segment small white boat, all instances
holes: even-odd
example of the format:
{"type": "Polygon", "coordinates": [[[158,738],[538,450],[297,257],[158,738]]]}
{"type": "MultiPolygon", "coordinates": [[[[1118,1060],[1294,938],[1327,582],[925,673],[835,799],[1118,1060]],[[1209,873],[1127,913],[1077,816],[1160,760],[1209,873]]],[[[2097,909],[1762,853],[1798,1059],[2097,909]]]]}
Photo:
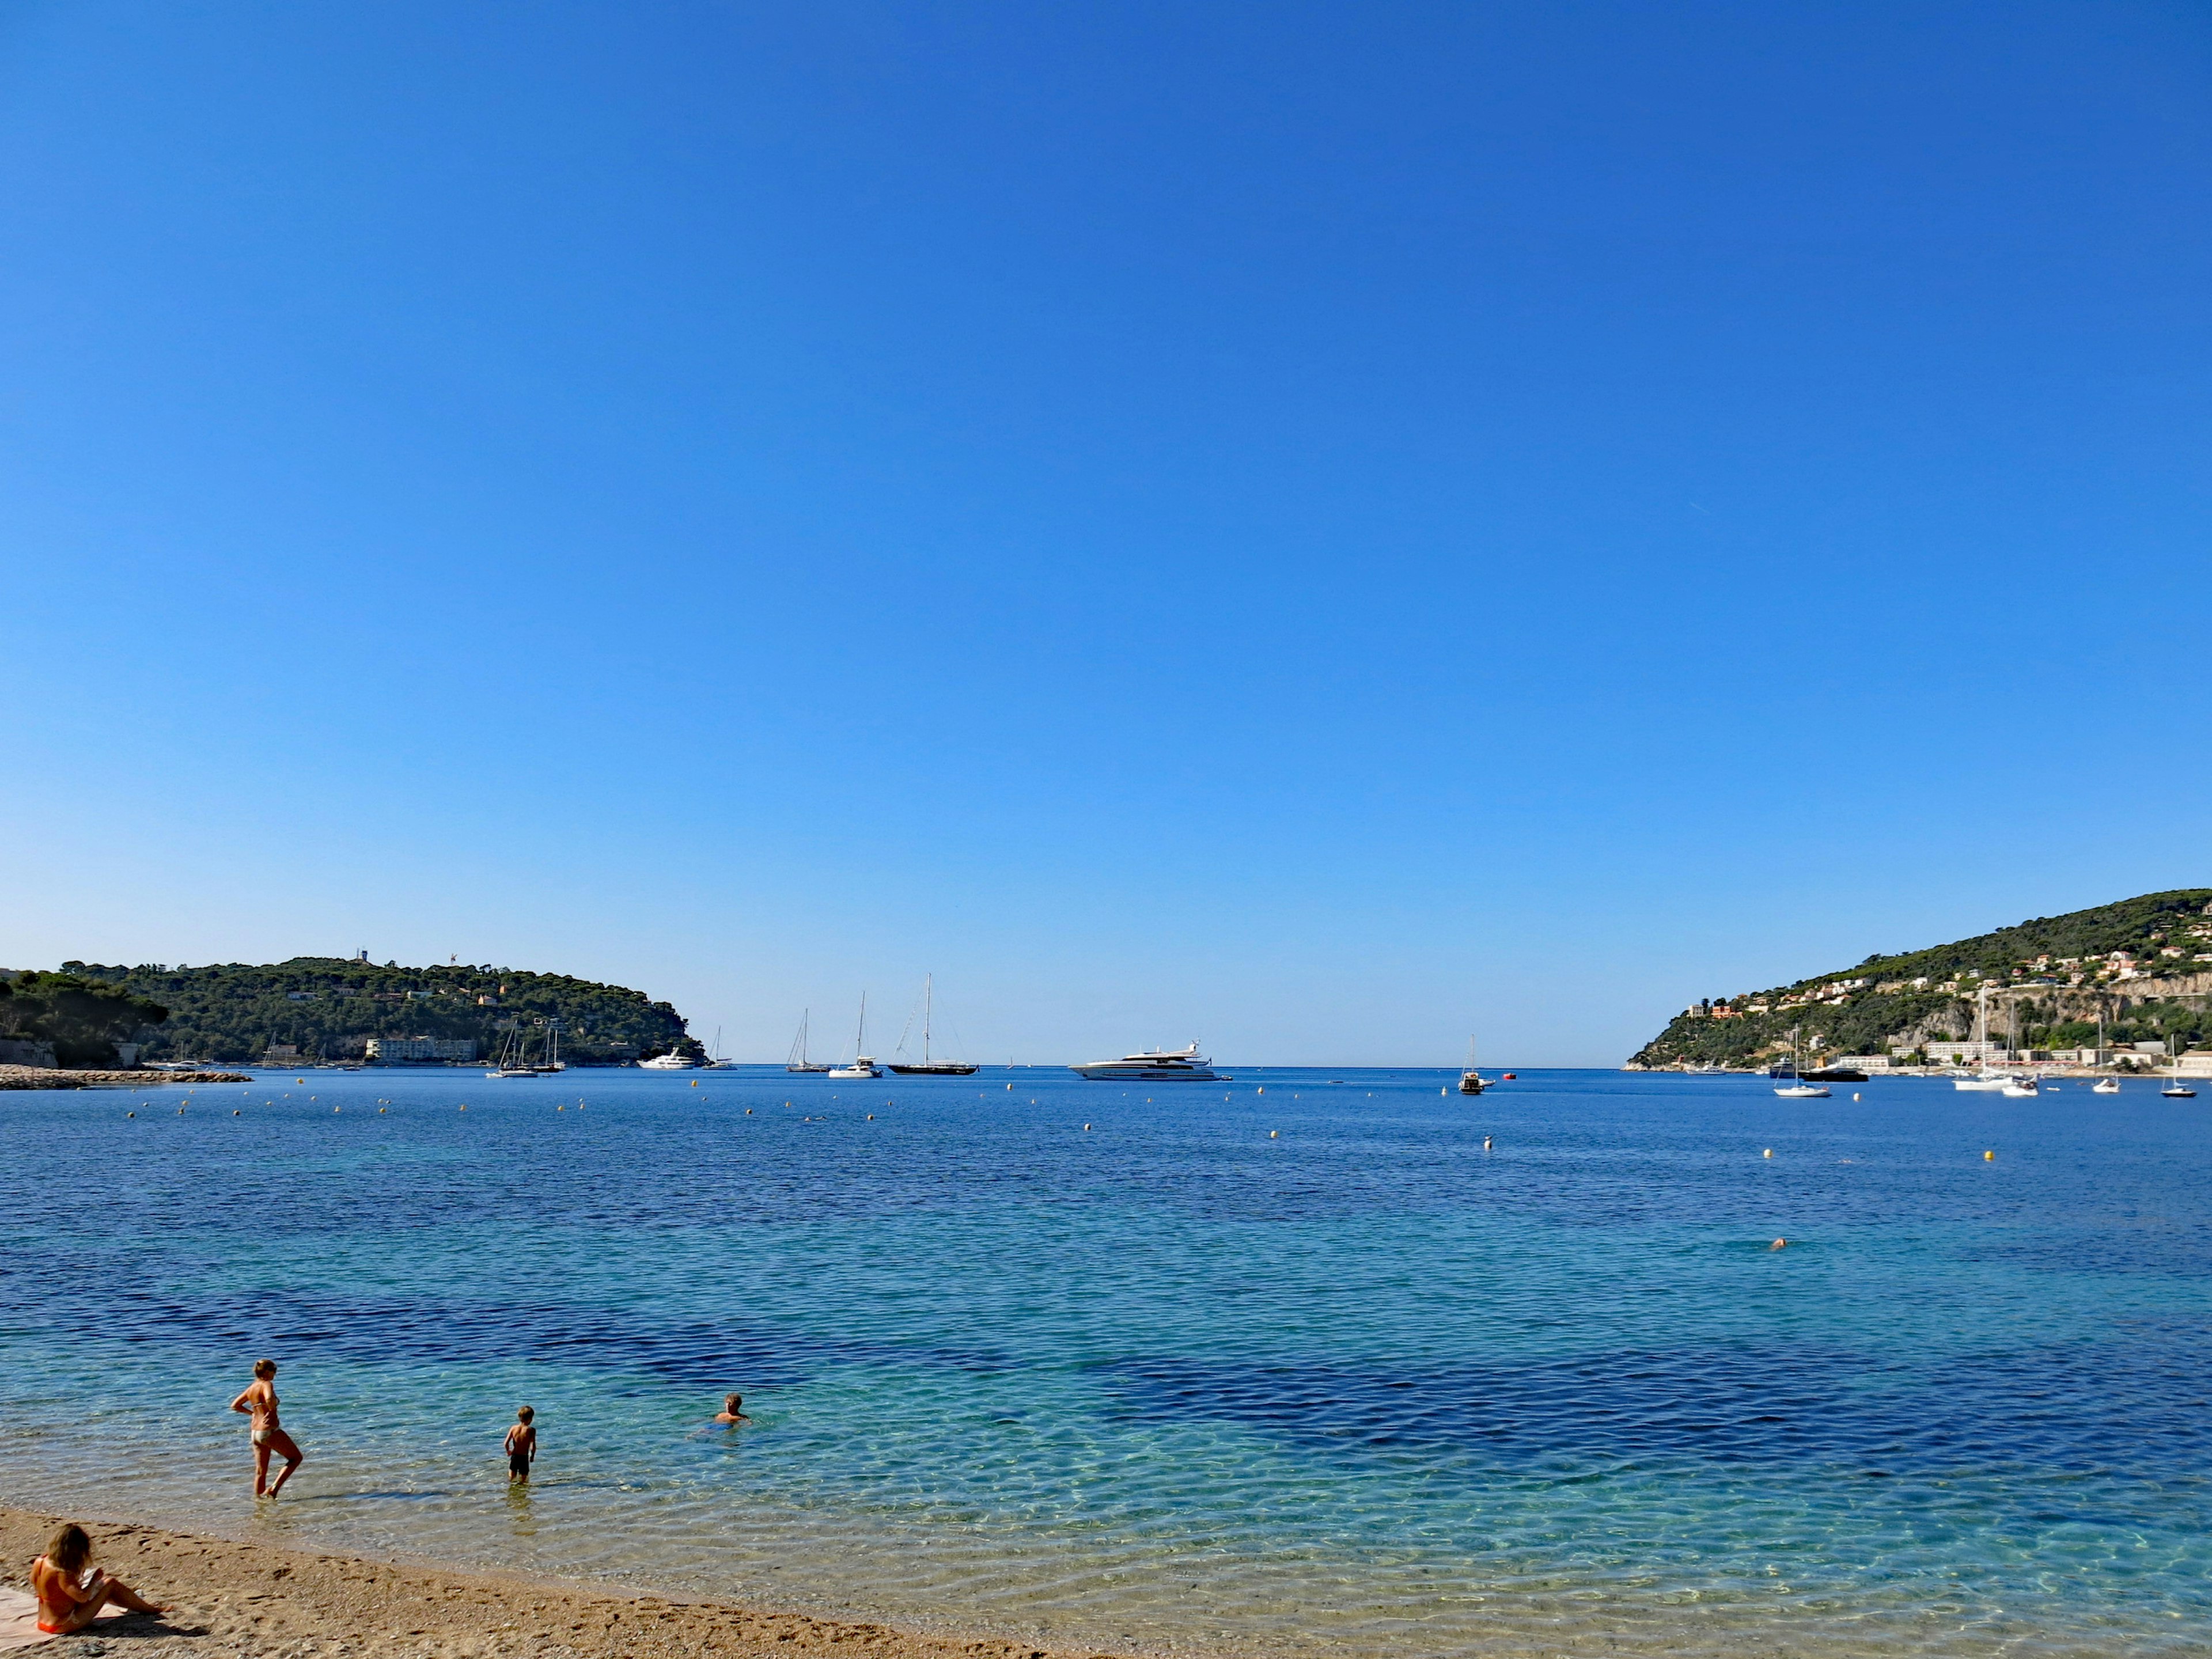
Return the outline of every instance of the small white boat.
{"type": "Polygon", "coordinates": [[[2195,1098],[2197,1091],[2177,1079],[2160,1091],[2162,1096],[2170,1098],[2195,1098]]]}
{"type": "Polygon", "coordinates": [[[2002,1093],[2008,1097],[2033,1097],[2039,1094],[2039,1085],[2034,1078],[2017,1078],[2009,1081],[2002,1087],[2002,1093]]]}
{"type": "Polygon", "coordinates": [[[1986,1071],[1974,1077],[1954,1079],[1954,1090],[1970,1091],[2008,1091],[2020,1079],[2010,1073],[1993,1073],[1986,1071]]]}
{"type": "Polygon", "coordinates": [[[856,1055],[851,1062],[829,1069],[826,1076],[838,1079],[879,1079],[884,1073],[875,1064],[872,1057],[860,1052],[865,1045],[866,993],[861,999],[859,1023],[856,1031],[856,1055]]]}
{"type": "Polygon", "coordinates": [[[2118,1094],[2121,1091],[2119,1079],[2108,1077],[2099,1080],[2092,1085],[2092,1091],[2101,1094],[2118,1094]]]}
{"type": "Polygon", "coordinates": [[[1784,1098],[1813,1098],[1830,1097],[1832,1092],[1827,1086],[1802,1083],[1777,1088],[1773,1091],[1776,1096],[1784,1098]]]}

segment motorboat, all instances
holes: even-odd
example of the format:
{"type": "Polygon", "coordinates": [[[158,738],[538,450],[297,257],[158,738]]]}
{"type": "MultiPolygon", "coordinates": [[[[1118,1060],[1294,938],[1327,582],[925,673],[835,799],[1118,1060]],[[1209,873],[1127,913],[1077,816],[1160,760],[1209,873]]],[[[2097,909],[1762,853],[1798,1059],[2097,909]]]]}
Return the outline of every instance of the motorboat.
{"type": "Polygon", "coordinates": [[[2101,1094],[2118,1094],[2121,1091],[2120,1082],[2118,1078],[2109,1077],[2099,1080],[2092,1085],[2092,1091],[2101,1094]]]}
{"type": "Polygon", "coordinates": [[[2032,1077],[2020,1077],[2008,1080],[2000,1091],[2005,1097],[2018,1098],[2037,1097],[2039,1093],[2039,1081],[2032,1077]]]}
{"type": "Polygon", "coordinates": [[[857,1079],[878,1078],[884,1074],[872,1057],[860,1051],[865,1048],[866,992],[861,998],[859,1021],[856,1030],[855,1058],[850,1062],[829,1069],[825,1075],[835,1079],[857,1079]]]}
{"type": "Polygon", "coordinates": [[[676,1071],[700,1068],[700,1062],[693,1057],[680,1052],[672,1052],[667,1054],[640,1060],[636,1063],[640,1068],[665,1071],[676,1071]]]}
{"type": "Polygon", "coordinates": [[[1234,1078],[1212,1071],[1210,1060],[1200,1056],[1196,1042],[1182,1051],[1141,1051],[1115,1059],[1074,1065],[1068,1068],[1090,1080],[1121,1080],[1141,1082],[1188,1081],[1232,1081],[1234,1078]]]}

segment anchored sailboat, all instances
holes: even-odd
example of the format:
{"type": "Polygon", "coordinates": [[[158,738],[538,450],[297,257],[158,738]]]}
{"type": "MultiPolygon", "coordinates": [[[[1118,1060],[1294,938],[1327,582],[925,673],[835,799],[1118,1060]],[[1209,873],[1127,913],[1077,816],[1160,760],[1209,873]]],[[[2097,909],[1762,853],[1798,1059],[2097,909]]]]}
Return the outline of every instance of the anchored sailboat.
{"type": "Polygon", "coordinates": [[[1469,1041],[1468,1064],[1459,1082],[1459,1093],[1470,1096],[1480,1095],[1488,1085],[1475,1067],[1475,1038],[1471,1036],[1469,1041]]]}
{"type": "MultiPolygon", "coordinates": [[[[946,1060],[933,1060],[930,1053],[933,1011],[933,975],[926,975],[923,1016],[923,1057],[920,1064],[890,1062],[889,1070],[901,1076],[969,1076],[979,1070],[977,1065],[946,1060]]],[[[899,1048],[903,1052],[904,1037],[902,1034],[899,1048]]]]}
{"type": "Polygon", "coordinates": [[[827,1062],[810,1062],[806,1052],[811,1011],[803,1011],[802,1020],[787,1060],[787,1073],[827,1073],[831,1068],[827,1062]]]}

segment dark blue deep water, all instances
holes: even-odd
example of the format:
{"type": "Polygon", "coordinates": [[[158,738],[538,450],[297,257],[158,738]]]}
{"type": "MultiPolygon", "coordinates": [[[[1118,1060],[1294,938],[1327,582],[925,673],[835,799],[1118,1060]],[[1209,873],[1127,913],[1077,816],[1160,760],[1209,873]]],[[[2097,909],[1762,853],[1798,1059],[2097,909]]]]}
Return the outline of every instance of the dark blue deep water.
{"type": "Polygon", "coordinates": [[[868,1087],[763,1070],[492,1082],[472,1072],[270,1074],[250,1088],[0,1095],[9,1181],[0,1356],[9,1502],[1108,1646],[1407,1654],[1502,1650],[2180,1653],[2211,1646],[2212,1100],[2167,1102],[2146,1083],[2101,1098],[2079,1085],[2025,1102],[1895,1079],[1812,1103],[1778,1101],[1763,1080],[1549,1072],[1463,1100],[1435,1072],[1240,1072],[1234,1085],[1131,1090],[1030,1068],[868,1087]],[[261,1352],[280,1358],[286,1420],[312,1459],[284,1503],[254,1512],[242,1421],[222,1410],[261,1352]],[[527,1498],[504,1490],[498,1442],[523,1400],[538,1407],[545,1451],[527,1498]],[[757,1420],[733,1435],[703,1425],[730,1388],[757,1420]]]}

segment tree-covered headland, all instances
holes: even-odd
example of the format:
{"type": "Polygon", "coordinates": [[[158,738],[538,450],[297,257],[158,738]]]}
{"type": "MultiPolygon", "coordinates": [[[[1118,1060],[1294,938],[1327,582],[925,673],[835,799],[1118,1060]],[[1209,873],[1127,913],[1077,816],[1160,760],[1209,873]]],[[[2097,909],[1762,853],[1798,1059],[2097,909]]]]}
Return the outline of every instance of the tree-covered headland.
{"type": "Polygon", "coordinates": [[[288,1047],[302,1060],[359,1060],[371,1036],[474,1039],[479,1056],[495,1057],[513,1036],[526,1036],[538,1051],[549,1025],[558,1022],[561,1056],[576,1064],[617,1064],[678,1050],[702,1054],[677,1010],[636,990],[562,975],[474,964],[412,967],[309,956],[274,964],[118,965],[70,962],[59,975],[30,975],[15,979],[0,1012],[34,999],[44,1012],[18,1027],[31,1036],[33,1025],[70,1030],[74,1065],[112,1063],[115,1041],[139,1040],[142,1058],[249,1061],[288,1047]],[[89,1034],[88,996],[112,1014],[96,1036],[89,1034]],[[65,994],[42,988],[64,982],[73,988],[65,994]]]}
{"type": "Polygon", "coordinates": [[[1679,1015],[1629,1063],[1641,1066],[1761,1066],[1788,1054],[1793,1029],[1809,1055],[1917,1055],[1929,1042],[1964,1040],[1972,1036],[1978,1004],[1987,1006],[1990,1039],[2003,1043],[2016,1023],[2020,1048],[2036,1050],[2072,1049],[2094,1045],[2101,1013],[2109,1045],[2151,1042],[2197,1048],[2212,1033],[2212,889],[2157,892],[1910,952],[1872,955],[1856,966],[1765,990],[1704,999],[1679,1015]]]}

